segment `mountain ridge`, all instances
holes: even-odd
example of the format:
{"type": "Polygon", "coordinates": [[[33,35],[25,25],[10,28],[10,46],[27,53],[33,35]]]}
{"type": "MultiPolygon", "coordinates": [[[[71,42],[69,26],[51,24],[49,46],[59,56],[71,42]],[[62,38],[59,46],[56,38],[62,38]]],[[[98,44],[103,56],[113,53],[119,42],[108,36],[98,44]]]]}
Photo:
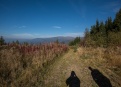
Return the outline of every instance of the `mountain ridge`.
{"type": "Polygon", "coordinates": [[[56,36],[58,37],[53,37],[39,38],[28,39],[24,39],[10,38],[5,38],[5,42],[10,43],[12,43],[14,40],[14,42],[18,40],[20,43],[28,42],[29,43],[36,44],[43,43],[47,43],[54,42],[58,40],[59,42],[67,44],[71,41],[75,39],[75,37],[67,36],[56,36]]]}

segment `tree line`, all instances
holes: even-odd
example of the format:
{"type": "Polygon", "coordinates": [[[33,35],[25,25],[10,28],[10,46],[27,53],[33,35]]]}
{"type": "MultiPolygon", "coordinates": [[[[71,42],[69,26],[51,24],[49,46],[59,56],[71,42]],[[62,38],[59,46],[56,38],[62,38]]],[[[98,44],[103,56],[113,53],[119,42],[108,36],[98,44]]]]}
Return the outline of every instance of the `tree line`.
{"type": "Polygon", "coordinates": [[[81,43],[86,46],[99,46],[103,47],[114,46],[120,46],[121,44],[121,10],[120,8],[119,12],[117,12],[115,17],[113,21],[111,17],[108,17],[106,21],[105,22],[97,20],[96,21],[95,25],[91,26],[91,27],[90,29],[86,28],[85,31],[85,35],[83,41],[81,43]]]}
{"type": "Polygon", "coordinates": [[[76,37],[74,40],[69,42],[69,46],[79,45],[80,41],[81,43],[81,38],[80,37],[76,37]]]}

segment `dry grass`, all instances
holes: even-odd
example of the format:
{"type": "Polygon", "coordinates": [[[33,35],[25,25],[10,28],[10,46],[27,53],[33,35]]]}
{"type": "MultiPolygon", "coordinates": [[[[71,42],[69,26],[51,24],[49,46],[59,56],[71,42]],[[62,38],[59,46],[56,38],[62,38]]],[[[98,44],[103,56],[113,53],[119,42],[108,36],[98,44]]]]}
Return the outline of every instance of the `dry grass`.
{"type": "Polygon", "coordinates": [[[105,58],[109,59],[107,60],[109,64],[110,62],[111,66],[118,67],[120,67],[121,69],[121,48],[117,47],[118,48],[110,48],[105,50],[104,54],[104,58],[105,58]]]}
{"type": "Polygon", "coordinates": [[[87,58],[85,57],[89,58],[93,58],[97,60],[98,61],[103,61],[107,62],[110,66],[119,67],[121,68],[121,48],[117,47],[118,48],[90,48],[92,47],[88,48],[90,47],[86,48],[82,48],[82,47],[78,49],[78,54],[82,57],[87,58]]]}
{"type": "MultiPolygon", "coordinates": [[[[43,87],[43,82],[44,80],[46,84],[45,76],[46,77],[44,73],[48,73],[47,78],[47,80],[50,76],[50,74],[54,75],[55,78],[51,78],[55,80],[53,80],[49,82],[51,82],[55,81],[55,85],[57,85],[55,79],[58,79],[58,84],[61,85],[61,81],[56,77],[60,77],[62,80],[67,78],[67,76],[66,74],[70,74],[71,68],[72,70],[74,69],[82,80],[82,85],[90,85],[86,83],[89,77],[91,81],[91,78],[88,73],[87,75],[86,72],[90,73],[88,72],[88,67],[90,66],[100,70],[103,74],[109,78],[114,85],[114,86],[119,87],[121,86],[116,85],[121,81],[119,77],[121,76],[121,48],[117,47],[118,48],[95,48],[87,47],[89,48],[83,47],[81,47],[77,49],[76,48],[76,52],[71,49],[67,55],[63,57],[59,60],[55,62],[55,63],[50,71],[46,70],[46,66],[49,65],[50,65],[51,61],[58,57],[64,53],[68,50],[68,47],[65,45],[61,44],[57,44],[53,43],[55,44],[34,45],[22,46],[24,45],[3,46],[5,47],[0,48],[0,87],[34,87],[39,87],[37,86],[43,87]],[[69,73],[67,73],[65,74],[65,71],[69,73]],[[57,73],[57,75],[52,73],[57,73]],[[84,77],[86,78],[81,78],[84,77]],[[62,79],[61,77],[62,75],[62,79]]],[[[49,84],[48,84],[48,87],[51,85],[49,84]]],[[[63,85],[65,85],[64,83],[63,81],[63,85]]],[[[90,82],[91,84],[93,83],[91,82],[90,82]]],[[[75,51],[75,48],[73,48],[74,49],[75,51]]]]}
{"type": "MultiPolygon", "coordinates": [[[[110,58],[106,57],[106,51],[110,49],[114,52],[114,49],[108,48],[109,49],[101,48],[87,48],[81,47],[77,49],[76,50],[78,51],[75,51],[75,49],[73,46],[68,52],[67,54],[66,54],[54,63],[55,64],[50,65],[47,71],[44,75],[43,85],[40,87],[66,87],[66,82],[65,84],[66,79],[70,76],[70,72],[73,71],[75,71],[77,75],[81,82],[81,84],[80,82],[81,87],[98,87],[98,86],[95,82],[92,77],[91,72],[89,69],[89,67],[91,67],[98,70],[105,76],[109,79],[112,85],[112,87],[121,87],[121,81],[120,76],[116,71],[112,70],[114,66],[118,69],[117,71],[121,72],[120,68],[116,65],[114,65],[112,64],[112,60],[110,58]]],[[[115,51],[116,53],[120,52],[116,48],[117,52],[115,51]]]]}
{"type": "Polygon", "coordinates": [[[95,48],[90,47],[86,48],[82,47],[78,49],[78,52],[77,52],[80,57],[80,58],[84,59],[88,59],[88,61],[84,61],[90,65],[94,66],[98,68],[99,67],[102,69],[108,69],[115,73],[116,74],[120,77],[121,75],[121,48],[117,47],[118,48],[99,48],[101,47],[95,48]]]}
{"type": "Polygon", "coordinates": [[[41,85],[41,82],[43,78],[43,73],[45,69],[45,65],[46,67],[49,62],[50,62],[61,55],[68,50],[68,47],[66,45],[62,44],[50,43],[52,44],[36,45],[11,45],[0,47],[0,87],[28,87],[41,85]]]}
{"type": "Polygon", "coordinates": [[[77,52],[77,54],[86,66],[88,67],[90,66],[101,71],[106,77],[108,77],[114,86],[115,87],[120,87],[121,85],[121,77],[120,79],[121,75],[121,48],[119,47],[105,48],[97,47],[99,48],[86,47],[88,48],[84,47],[80,47],[77,52]]]}

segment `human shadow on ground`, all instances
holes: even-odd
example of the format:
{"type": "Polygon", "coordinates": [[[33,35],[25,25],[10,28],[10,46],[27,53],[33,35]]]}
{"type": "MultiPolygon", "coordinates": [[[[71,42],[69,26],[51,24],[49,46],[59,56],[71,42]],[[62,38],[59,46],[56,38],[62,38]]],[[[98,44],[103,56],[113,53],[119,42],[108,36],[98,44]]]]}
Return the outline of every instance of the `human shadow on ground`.
{"type": "Polygon", "coordinates": [[[94,69],[90,67],[89,68],[89,69],[91,72],[92,77],[95,82],[96,82],[99,87],[112,87],[112,86],[109,79],[101,73],[98,69],[94,69]]]}
{"type": "Polygon", "coordinates": [[[80,87],[80,81],[78,77],[76,75],[74,71],[72,71],[70,76],[66,81],[67,86],[72,87],[80,87]]]}

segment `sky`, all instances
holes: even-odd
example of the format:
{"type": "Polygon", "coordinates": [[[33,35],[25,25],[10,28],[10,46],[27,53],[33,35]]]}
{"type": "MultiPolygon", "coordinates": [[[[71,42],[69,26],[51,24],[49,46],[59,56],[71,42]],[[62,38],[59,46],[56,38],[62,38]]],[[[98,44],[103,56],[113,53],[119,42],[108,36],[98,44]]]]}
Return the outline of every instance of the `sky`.
{"type": "Polygon", "coordinates": [[[2,36],[8,38],[26,38],[24,39],[33,38],[53,37],[58,36],[71,36],[73,37],[80,36],[82,37],[86,28],[90,29],[91,26],[95,24],[96,20],[103,21],[107,20],[108,17],[112,17],[113,20],[115,16],[115,15],[119,10],[121,7],[121,0],[0,0],[0,36],[2,36]]]}

